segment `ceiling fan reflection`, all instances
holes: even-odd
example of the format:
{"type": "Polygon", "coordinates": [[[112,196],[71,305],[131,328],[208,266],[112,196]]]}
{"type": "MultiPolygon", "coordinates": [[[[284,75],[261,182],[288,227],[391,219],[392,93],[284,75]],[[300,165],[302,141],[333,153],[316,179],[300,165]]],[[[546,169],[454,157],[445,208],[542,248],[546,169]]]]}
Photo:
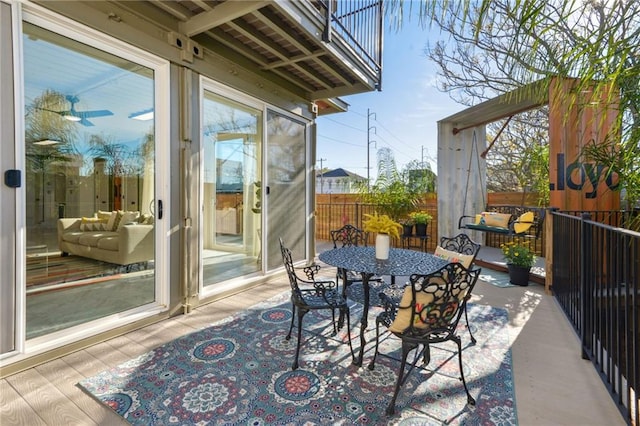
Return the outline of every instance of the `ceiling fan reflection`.
{"type": "Polygon", "coordinates": [[[58,114],[67,120],[80,123],[85,126],[93,126],[95,125],[88,119],[91,118],[110,116],[114,113],[106,109],[100,110],[96,110],[80,111],[76,110],[75,105],[79,100],[76,96],[68,95],[64,98],[71,103],[70,109],[59,111],[38,107],[38,109],[58,114]]]}

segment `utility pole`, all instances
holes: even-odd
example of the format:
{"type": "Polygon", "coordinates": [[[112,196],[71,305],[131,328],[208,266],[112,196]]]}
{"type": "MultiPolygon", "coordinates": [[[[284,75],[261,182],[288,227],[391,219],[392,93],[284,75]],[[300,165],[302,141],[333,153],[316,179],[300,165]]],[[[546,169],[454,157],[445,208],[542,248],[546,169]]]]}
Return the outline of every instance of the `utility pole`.
{"type": "MultiPolygon", "coordinates": [[[[428,148],[426,148],[423,144],[422,149],[422,167],[425,168],[425,158],[432,161],[432,162],[436,163],[436,160],[432,157],[429,154],[428,148]],[[426,152],[426,156],[425,154],[426,152]]],[[[427,168],[431,169],[431,165],[427,168]]]]}
{"type": "Polygon", "coordinates": [[[323,186],[324,179],[323,178],[323,173],[324,175],[323,168],[323,161],[327,161],[327,159],[326,159],[321,158],[317,160],[320,162],[320,170],[321,174],[320,179],[321,177],[321,183],[320,192],[321,194],[324,193],[323,186]]]}
{"type": "Polygon", "coordinates": [[[372,112],[371,113],[368,107],[367,112],[367,186],[368,192],[370,189],[370,144],[376,142],[370,139],[371,130],[373,130],[373,133],[376,134],[376,127],[370,125],[370,119],[372,116],[376,119],[376,114],[372,112]]]}

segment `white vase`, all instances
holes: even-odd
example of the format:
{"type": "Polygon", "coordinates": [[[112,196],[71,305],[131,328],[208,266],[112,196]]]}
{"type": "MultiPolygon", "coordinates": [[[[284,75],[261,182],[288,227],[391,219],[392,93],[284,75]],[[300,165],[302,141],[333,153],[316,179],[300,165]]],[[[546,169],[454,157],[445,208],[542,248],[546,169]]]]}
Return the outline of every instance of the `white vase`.
{"type": "Polygon", "coordinates": [[[375,247],[376,259],[382,260],[386,260],[389,258],[390,238],[389,234],[377,234],[376,237],[375,247]]]}

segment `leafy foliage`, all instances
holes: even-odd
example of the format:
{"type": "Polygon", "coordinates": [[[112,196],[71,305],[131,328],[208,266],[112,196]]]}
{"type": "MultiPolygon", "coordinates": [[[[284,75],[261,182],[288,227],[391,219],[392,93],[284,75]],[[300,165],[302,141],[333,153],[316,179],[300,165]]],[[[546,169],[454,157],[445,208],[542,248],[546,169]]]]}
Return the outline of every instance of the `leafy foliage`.
{"type": "Polygon", "coordinates": [[[437,175],[431,170],[429,163],[425,163],[417,160],[413,160],[406,164],[402,172],[403,180],[407,180],[407,184],[414,188],[416,192],[426,193],[427,192],[436,192],[437,175]]]}
{"type": "Polygon", "coordinates": [[[372,215],[368,214],[363,215],[367,218],[363,222],[363,231],[370,232],[386,234],[399,239],[399,232],[402,228],[402,225],[392,220],[389,216],[385,215],[379,215],[376,213],[372,215]]]}
{"type": "Polygon", "coordinates": [[[413,212],[409,215],[415,224],[426,224],[431,220],[434,218],[427,212],[419,211],[415,211],[417,212],[413,212]]]}
{"type": "Polygon", "coordinates": [[[487,187],[490,192],[535,192],[539,194],[540,205],[547,206],[549,201],[549,152],[547,122],[547,107],[538,110],[530,111],[514,116],[499,135],[495,134],[495,129],[501,122],[488,125],[488,137],[496,141],[486,155],[487,167],[487,187]]]}
{"type": "Polygon", "coordinates": [[[257,214],[261,213],[261,181],[256,181],[255,183],[254,181],[255,191],[255,200],[254,207],[250,210],[252,210],[252,212],[257,214]]]}
{"type": "Polygon", "coordinates": [[[518,239],[501,245],[502,252],[507,263],[522,267],[529,268],[533,266],[536,258],[533,250],[532,250],[528,241],[518,239]]]}
{"type": "Polygon", "coordinates": [[[72,142],[76,136],[75,125],[56,112],[68,108],[68,103],[62,93],[47,89],[30,104],[26,107],[25,128],[25,151],[29,171],[41,173],[45,172],[51,164],[63,165],[71,162],[77,155],[77,151],[72,142]],[[57,142],[56,144],[42,145],[36,143],[43,140],[49,140],[57,142]]]}
{"type": "Polygon", "coordinates": [[[381,213],[387,215],[391,218],[396,221],[407,217],[409,213],[415,209],[422,194],[424,193],[423,186],[417,184],[413,185],[409,183],[408,173],[399,174],[394,166],[385,168],[384,164],[380,163],[379,167],[381,171],[380,176],[369,189],[365,182],[359,186],[359,194],[364,202],[377,205],[381,213]]]}
{"type": "MultiPolygon", "coordinates": [[[[419,3],[419,17],[439,29],[443,35],[442,40],[430,43],[425,50],[426,55],[439,66],[438,86],[455,100],[466,105],[472,105],[536,81],[548,84],[552,77],[573,78],[578,84],[574,94],[568,95],[568,101],[582,107],[580,97],[575,94],[590,91],[596,99],[605,100],[609,107],[619,108],[620,120],[607,142],[587,148],[584,153],[587,159],[595,160],[609,167],[611,172],[619,175],[621,187],[626,191],[627,209],[636,207],[640,198],[640,171],[638,165],[640,138],[640,2],[633,0],[520,0],[515,2],[508,0],[493,0],[442,2],[432,0],[419,3]]],[[[403,0],[393,0],[386,5],[386,10],[400,26],[406,11],[403,0]]],[[[506,169],[511,177],[521,161],[516,158],[514,162],[497,161],[492,164],[494,176],[506,169]]],[[[538,93],[522,93],[527,96],[545,96],[545,84],[541,84],[538,93]]],[[[542,158],[543,151],[536,149],[530,154],[535,158],[542,158]]],[[[529,146],[534,142],[522,137],[522,146],[529,146]]],[[[503,147],[505,155],[510,153],[508,144],[503,147]]],[[[543,130],[547,126],[542,121],[539,124],[543,130]]],[[[543,175],[543,170],[539,169],[536,173],[543,175]]]]}

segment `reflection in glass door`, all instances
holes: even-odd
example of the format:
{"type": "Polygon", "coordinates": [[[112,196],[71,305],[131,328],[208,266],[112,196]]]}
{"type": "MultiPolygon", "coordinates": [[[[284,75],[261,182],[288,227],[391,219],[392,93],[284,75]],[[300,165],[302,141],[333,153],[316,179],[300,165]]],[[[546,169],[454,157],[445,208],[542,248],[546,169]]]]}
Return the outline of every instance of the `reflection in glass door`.
{"type": "Polygon", "coordinates": [[[203,227],[202,251],[203,281],[205,286],[253,273],[261,270],[261,249],[260,245],[262,212],[261,201],[260,160],[262,111],[205,90],[203,102],[203,227]]]}
{"type": "Polygon", "coordinates": [[[25,22],[24,27],[25,163],[26,283],[26,338],[31,339],[155,302],[155,219],[153,214],[155,154],[154,99],[154,69],[139,64],[29,23],[25,22]]]}

